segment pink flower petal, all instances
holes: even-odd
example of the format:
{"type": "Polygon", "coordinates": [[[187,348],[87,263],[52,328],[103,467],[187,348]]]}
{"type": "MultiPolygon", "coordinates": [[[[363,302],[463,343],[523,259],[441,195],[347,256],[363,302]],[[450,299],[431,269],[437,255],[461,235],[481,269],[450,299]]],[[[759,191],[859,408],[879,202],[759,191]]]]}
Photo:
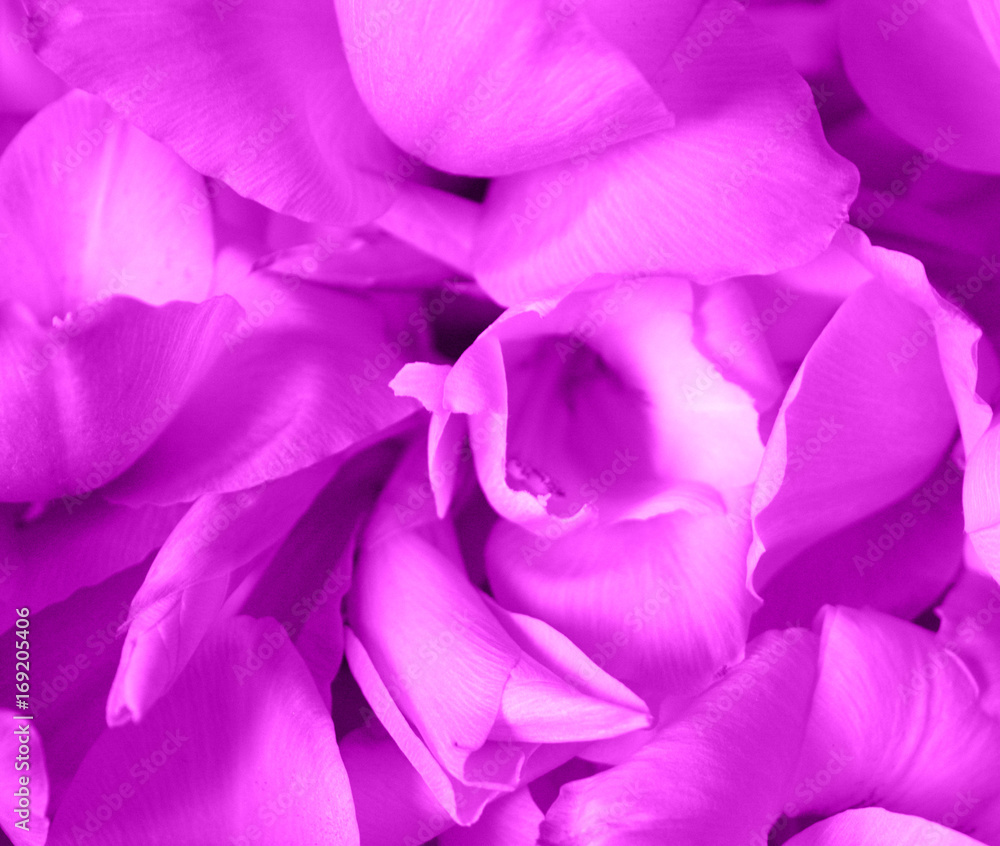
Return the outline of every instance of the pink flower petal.
{"type": "Polygon", "coordinates": [[[113,727],[140,721],[159,698],[171,688],[215,620],[229,591],[231,573],[282,541],[336,471],[336,460],[325,462],[257,488],[235,493],[202,496],[188,511],[158,553],[130,610],[130,623],[119,668],[107,704],[108,725],[113,727]]]}
{"type": "Polygon", "coordinates": [[[349,63],[363,100],[387,135],[413,156],[443,170],[479,176],[507,174],[564,160],[599,137],[614,120],[622,139],[673,126],[673,117],[655,92],[625,56],[606,42],[586,19],[578,16],[555,30],[545,18],[546,6],[539,0],[521,4],[510,0],[484,0],[458,8],[445,0],[381,4],[372,0],[336,3],[349,63]]]}
{"type": "Polygon", "coordinates": [[[622,764],[596,776],[564,785],[542,824],[541,845],[550,846],[609,846],[613,844],[678,842],[720,846],[754,841],[756,836],[764,836],[780,812],[803,738],[815,674],[815,639],[800,629],[766,634],[749,646],[747,659],[694,701],[688,711],[622,764]]]}
{"type": "Polygon", "coordinates": [[[488,805],[479,821],[471,827],[453,827],[443,832],[438,838],[442,846],[536,846],[543,814],[534,801],[527,787],[523,787],[497,799],[488,805]]]}
{"type": "Polygon", "coordinates": [[[857,170],[831,150],[823,137],[812,94],[779,47],[753,28],[739,3],[715,0],[706,4],[689,30],[692,40],[704,35],[711,40],[695,58],[677,50],[656,79],[657,90],[678,117],[675,128],[625,143],[612,125],[603,137],[577,148],[569,161],[494,181],[487,196],[473,257],[477,279],[496,301],[509,305],[565,294],[577,283],[597,273],[675,274],[707,283],[749,273],[764,274],[806,262],[822,252],[844,220],[857,188],[857,170]]]}
{"type": "MultiPolygon", "coordinates": [[[[844,812],[810,826],[787,842],[788,846],[883,846],[890,843],[894,846],[923,846],[931,843],[944,846],[982,846],[980,842],[946,827],[915,816],[892,813],[881,808],[863,808],[844,812]]],[[[963,800],[958,799],[956,804],[961,808],[963,800]]]]}
{"type": "Polygon", "coordinates": [[[242,616],[225,623],[206,639],[170,694],[151,710],[141,724],[106,730],[87,755],[55,816],[50,841],[54,844],[74,843],[92,815],[98,822],[101,839],[111,845],[170,840],[174,843],[221,842],[240,836],[301,843],[326,842],[357,846],[359,841],[349,784],[337,747],[333,723],[317,695],[312,678],[297,652],[288,644],[273,646],[283,631],[273,620],[256,621],[242,616]],[[249,677],[238,680],[232,670],[257,653],[270,655],[249,677]],[[247,744],[248,737],[267,741],[247,744]],[[100,812],[107,803],[111,815],[100,812]]]}
{"type": "Polygon", "coordinates": [[[809,622],[824,603],[879,610],[904,619],[912,619],[931,607],[954,581],[961,568],[964,536],[961,502],[961,472],[949,456],[914,491],[873,514],[819,540],[792,559],[759,591],[764,603],[752,621],[751,632],[809,622]]]}
{"type": "Polygon", "coordinates": [[[1000,588],[992,578],[971,570],[965,570],[937,612],[942,622],[937,637],[939,643],[959,656],[975,677],[981,693],[980,704],[982,709],[996,719],[1000,719],[1000,588]]]}
{"type": "Polygon", "coordinates": [[[47,23],[33,42],[43,61],[72,84],[100,95],[120,114],[172,148],[198,171],[225,181],[237,191],[273,209],[306,219],[337,223],[371,221],[389,205],[392,190],[385,176],[393,166],[394,149],[369,117],[351,81],[333,8],[319,0],[259,3],[252,9],[222,0],[217,4],[177,0],[142,9],[113,0],[87,0],[49,15],[43,0],[33,0],[28,7],[47,23]]]}
{"type": "Polygon", "coordinates": [[[995,142],[995,128],[1000,120],[1000,66],[993,56],[967,0],[944,0],[905,11],[891,0],[852,0],[841,6],[841,49],[848,76],[862,98],[880,120],[917,148],[928,151],[928,161],[940,159],[956,167],[1000,174],[1000,153],[995,142]]]}
{"type": "Polygon", "coordinates": [[[931,291],[919,263],[904,255],[875,248],[868,250],[864,261],[878,274],[843,303],[807,355],[788,392],[771,433],[755,489],[752,509],[755,538],[750,561],[756,587],[761,590],[784,564],[815,541],[875,513],[913,491],[931,474],[955,438],[957,421],[975,439],[983,421],[983,403],[961,402],[962,416],[957,419],[953,397],[962,393],[961,381],[975,369],[967,346],[964,370],[959,362],[961,334],[975,328],[931,291]]]}
{"type": "Polygon", "coordinates": [[[419,300],[410,294],[352,293],[302,282],[300,278],[259,275],[247,280],[239,295],[247,308],[247,316],[217,336],[226,349],[169,426],[135,466],[106,491],[109,498],[127,504],[189,502],[206,493],[236,492],[285,476],[370,439],[379,438],[383,430],[407,417],[416,407],[412,401],[395,398],[386,383],[409,358],[426,356],[427,339],[405,327],[419,300]]]}
{"type": "Polygon", "coordinates": [[[348,734],[340,743],[340,750],[350,781],[361,840],[365,845],[422,843],[454,825],[453,819],[437,801],[420,775],[393,740],[377,723],[370,729],[359,729],[348,734]]]}
{"type": "Polygon", "coordinates": [[[690,695],[701,691],[723,666],[734,664],[742,657],[752,601],[746,587],[745,553],[748,539],[739,537],[723,517],[675,511],[642,521],[632,520],[593,529],[583,529],[550,542],[505,521],[497,524],[486,552],[491,587],[504,607],[542,619],[564,633],[597,665],[647,697],[690,695]]]}
{"type": "Polygon", "coordinates": [[[4,551],[3,578],[0,582],[0,596],[7,600],[4,623],[14,624],[14,607],[29,607],[33,614],[66,599],[77,590],[99,584],[119,572],[140,563],[166,540],[189,507],[185,504],[161,508],[148,506],[136,509],[113,505],[97,497],[81,505],[65,507],[54,502],[37,518],[29,521],[15,520],[13,514],[0,525],[0,547],[4,551]]]}
{"type": "Polygon", "coordinates": [[[224,353],[222,333],[234,329],[240,308],[230,297],[219,297],[200,304],[176,303],[155,307],[119,296],[98,307],[86,306],[46,332],[21,305],[12,302],[0,303],[0,461],[6,469],[0,484],[0,499],[20,501],[66,497],[65,503],[73,505],[127,469],[167,426],[224,353]]]}
{"type": "Polygon", "coordinates": [[[1000,790],[995,777],[995,762],[1000,752],[1000,726],[980,708],[976,683],[960,659],[936,643],[933,634],[914,625],[880,613],[828,607],[817,617],[816,627],[822,629],[820,669],[807,736],[797,771],[795,805],[788,814],[833,813],[866,803],[939,821],[950,812],[961,791],[976,796],[975,809],[954,826],[992,843],[1000,833],[1000,790]]]}
{"type": "Polygon", "coordinates": [[[963,491],[963,503],[965,518],[965,527],[972,543],[982,562],[996,580],[1000,583],[1000,485],[1000,425],[993,425],[970,454],[963,491]]]}
{"type": "Polygon", "coordinates": [[[0,158],[0,230],[18,232],[3,245],[7,277],[6,296],[25,302],[43,325],[84,307],[99,308],[113,295],[125,295],[158,305],[173,300],[201,301],[208,294],[212,280],[213,238],[209,209],[184,205],[205,189],[203,179],[171,151],[121,120],[105,102],[76,90],[43,109],[21,131],[0,158]]]}

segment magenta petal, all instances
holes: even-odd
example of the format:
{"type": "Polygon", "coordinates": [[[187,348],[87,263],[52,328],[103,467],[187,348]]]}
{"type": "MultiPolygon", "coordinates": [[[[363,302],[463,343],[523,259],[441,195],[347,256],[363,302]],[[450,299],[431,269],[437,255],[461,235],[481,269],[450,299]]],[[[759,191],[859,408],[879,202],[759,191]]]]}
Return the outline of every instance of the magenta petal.
{"type": "Polygon", "coordinates": [[[189,507],[185,504],[161,508],[150,506],[135,509],[114,505],[96,497],[82,505],[65,508],[61,504],[51,503],[43,514],[31,521],[14,520],[12,515],[0,524],[0,547],[4,554],[5,577],[0,584],[0,597],[7,599],[7,622],[14,623],[14,608],[26,606],[34,613],[66,599],[77,590],[99,584],[119,572],[140,563],[168,537],[189,507]]]}
{"type": "Polygon", "coordinates": [[[430,0],[382,5],[374,0],[336,3],[349,63],[363,100],[388,136],[414,156],[442,170],[479,176],[512,173],[566,159],[613,128],[619,138],[630,138],[673,125],[672,115],[638,70],[581,15],[555,29],[546,18],[548,9],[542,1],[480,0],[458,7],[446,0],[430,0]],[[369,35],[373,21],[380,21],[376,38],[369,35]]]}
{"type": "Polygon", "coordinates": [[[9,302],[0,304],[0,461],[6,469],[0,482],[0,498],[8,500],[41,500],[62,496],[72,506],[127,469],[165,428],[223,351],[222,333],[234,329],[239,310],[232,298],[220,297],[199,304],[171,303],[157,308],[117,296],[98,308],[88,306],[70,315],[63,324],[45,332],[22,306],[9,302]]]}
{"type": "Polygon", "coordinates": [[[983,563],[996,580],[1000,583],[1000,483],[1000,425],[993,425],[970,454],[963,492],[963,502],[965,517],[965,526],[973,546],[983,563]]]}
{"type": "Polygon", "coordinates": [[[540,843],[546,846],[617,846],[627,844],[691,843],[701,846],[727,846],[763,839],[779,815],[804,733],[815,675],[815,638],[800,629],[766,634],[749,646],[747,659],[694,701],[688,711],[622,764],[596,776],[564,785],[543,822],[540,843]]]}
{"type": "Polygon", "coordinates": [[[207,206],[191,207],[191,199],[204,191],[204,180],[168,148],[156,142],[120,119],[104,101],[76,90],[43,109],[20,132],[0,157],[0,232],[18,233],[3,243],[5,296],[24,302],[44,325],[84,306],[100,308],[112,295],[125,295],[158,305],[173,300],[201,301],[209,292],[212,279],[213,241],[211,217],[207,206]]]}
{"type": "MultiPolygon", "coordinates": [[[[996,143],[996,127],[1000,121],[1000,65],[979,28],[973,8],[987,3],[970,4],[967,0],[946,0],[916,7],[920,12],[906,13],[891,0],[851,0],[841,6],[841,49],[848,77],[871,110],[899,135],[921,150],[926,150],[929,162],[938,158],[957,167],[1000,174],[1000,151],[996,143]]],[[[991,43],[996,50],[995,31],[991,43]]]]}
{"type": "Polygon", "coordinates": [[[325,462],[256,489],[235,493],[204,496],[192,505],[160,550],[131,606],[129,629],[118,671],[107,704],[108,724],[113,727],[140,720],[175,681],[214,622],[229,591],[231,574],[283,540],[336,470],[336,463],[325,462]]]}
{"type": "MultiPolygon", "coordinates": [[[[788,846],[887,846],[925,846],[930,843],[939,846],[983,846],[980,842],[946,827],[919,817],[893,813],[880,808],[863,808],[844,812],[810,826],[804,831],[787,841],[788,846]]],[[[963,808],[967,806],[968,797],[961,797],[956,800],[956,807],[963,808]]]]}
{"type": "Polygon", "coordinates": [[[131,505],[191,501],[206,493],[236,492],[293,473],[369,439],[411,414],[417,406],[412,401],[395,397],[386,385],[401,365],[412,357],[422,355],[426,338],[409,336],[408,346],[397,341],[418,301],[416,296],[350,293],[304,282],[297,278],[258,275],[247,279],[239,294],[247,309],[247,316],[217,336],[226,349],[176,415],[172,423],[129,472],[107,490],[108,498],[131,505]]]}
{"type": "Polygon", "coordinates": [[[938,644],[932,632],[880,613],[828,607],[818,615],[815,626],[822,628],[820,668],[809,726],[796,779],[795,814],[830,814],[869,802],[900,813],[910,813],[937,820],[952,811],[958,792],[965,791],[977,797],[976,807],[955,826],[991,843],[1000,835],[1000,787],[995,778],[995,762],[1000,754],[1000,725],[980,708],[978,688],[967,667],[954,653],[938,644]]]}
{"type": "Polygon", "coordinates": [[[293,3],[259,2],[253,9],[232,4],[175,0],[140,9],[116,0],[88,0],[49,16],[44,2],[35,0],[27,5],[46,23],[34,44],[44,62],[73,84],[104,97],[118,113],[166,144],[200,172],[221,179],[240,193],[274,209],[306,219],[337,223],[355,223],[373,219],[389,205],[392,189],[385,176],[393,166],[394,149],[367,114],[351,80],[333,7],[318,0],[297,0],[293,3]]]}
{"type": "Polygon", "coordinates": [[[957,422],[974,438],[983,417],[980,411],[972,418],[978,423],[965,425],[966,413],[957,418],[953,396],[962,390],[956,383],[949,342],[952,324],[972,330],[971,325],[931,291],[919,263],[905,255],[873,248],[865,261],[877,272],[877,278],[861,287],[842,305],[808,353],[787,394],[769,439],[754,492],[753,507],[755,541],[750,554],[755,586],[762,588],[789,559],[820,538],[874,513],[915,490],[942,459],[956,436],[957,422]]]}
{"type": "Polygon", "coordinates": [[[488,805],[479,821],[469,828],[453,827],[443,832],[438,838],[442,846],[536,846],[543,815],[526,786],[511,793],[498,798],[488,805]]]}
{"type": "Polygon", "coordinates": [[[980,707],[996,719],[1000,719],[1000,587],[989,576],[970,570],[965,570],[937,612],[942,622],[937,637],[940,644],[956,653],[964,662],[974,676],[981,692],[980,707]]]}
{"type": "MultiPolygon", "coordinates": [[[[439,803],[456,823],[470,825],[479,818],[485,805],[492,799],[504,792],[504,788],[494,785],[481,786],[469,785],[445,770],[401,711],[364,646],[351,629],[345,629],[345,652],[350,668],[373,712],[439,803]]],[[[494,774],[498,771],[499,762],[509,766],[513,761],[515,773],[519,771],[530,748],[517,744],[503,744],[493,748],[494,774]]],[[[393,694],[400,689],[393,682],[393,694]]]]}
{"type": "Polygon", "coordinates": [[[388,846],[392,844],[423,843],[442,831],[454,826],[451,816],[435,799],[429,788],[392,738],[377,723],[369,729],[359,729],[348,734],[340,743],[340,750],[349,778],[362,843],[373,846],[388,846]]]}
{"type": "Polygon", "coordinates": [[[102,822],[101,837],[107,844],[227,842],[230,837],[264,833],[273,842],[359,844],[359,838],[347,776],[337,748],[333,723],[320,700],[306,666],[287,640],[281,646],[282,630],[274,621],[240,617],[224,623],[206,639],[172,691],[148,713],[141,724],[106,730],[87,755],[57,812],[49,842],[55,844],[76,844],[78,831],[86,831],[88,815],[98,814],[106,796],[122,800],[122,808],[102,822]],[[245,664],[248,655],[262,651],[271,644],[272,656],[246,678],[238,679],[232,668],[245,664]],[[279,816],[272,808],[282,805],[289,811],[279,816]],[[247,743],[247,737],[267,742],[247,743]]]}
{"type": "Polygon", "coordinates": [[[490,187],[474,252],[476,277],[496,301],[510,306],[566,293],[577,283],[599,272],[677,275],[708,283],[747,273],[764,274],[811,260],[830,243],[857,191],[857,170],[830,148],[824,139],[811,90],[794,71],[785,53],[752,26],[739,3],[715,0],[706,4],[689,30],[693,39],[722,22],[720,34],[694,61],[679,49],[661,69],[655,84],[664,101],[678,114],[675,128],[619,144],[613,131],[560,164],[496,180],[490,187]]]}
{"type": "Polygon", "coordinates": [[[597,665],[646,696],[693,694],[704,688],[719,669],[742,658],[752,600],[746,588],[745,554],[748,538],[738,536],[724,517],[675,511],[643,520],[624,521],[607,527],[580,530],[550,542],[504,521],[497,524],[486,552],[491,587],[503,606],[544,620],[572,639],[597,665]]]}
{"type": "Polygon", "coordinates": [[[964,536],[961,502],[961,473],[949,456],[914,491],[873,514],[819,540],[792,559],[759,591],[764,603],[751,622],[751,633],[792,623],[808,623],[824,603],[879,610],[909,620],[930,608],[954,581],[961,568],[964,536]]]}

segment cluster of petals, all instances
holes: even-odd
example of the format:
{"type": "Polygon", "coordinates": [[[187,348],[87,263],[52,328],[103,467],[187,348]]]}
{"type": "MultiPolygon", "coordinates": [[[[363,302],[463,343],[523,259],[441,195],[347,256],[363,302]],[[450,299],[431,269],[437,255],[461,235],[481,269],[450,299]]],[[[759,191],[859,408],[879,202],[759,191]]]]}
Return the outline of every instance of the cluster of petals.
{"type": "Polygon", "coordinates": [[[0,713],[15,729],[0,746],[0,829],[15,846],[334,844],[338,846],[520,846],[1000,844],[1000,7],[995,0],[492,0],[160,0],[0,0],[0,713]]]}

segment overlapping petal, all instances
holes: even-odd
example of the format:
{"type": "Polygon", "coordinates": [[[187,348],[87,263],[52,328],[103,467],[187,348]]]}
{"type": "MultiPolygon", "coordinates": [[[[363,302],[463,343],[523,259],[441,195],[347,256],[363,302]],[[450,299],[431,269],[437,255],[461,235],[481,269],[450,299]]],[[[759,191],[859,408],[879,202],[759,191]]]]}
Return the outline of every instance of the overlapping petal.
{"type": "Polygon", "coordinates": [[[981,709],[977,684],[960,658],[936,642],[933,634],[914,625],[883,614],[842,608],[826,608],[817,618],[816,627],[821,629],[820,671],[801,760],[798,765],[795,813],[830,814],[866,803],[942,821],[963,794],[973,797],[972,808],[948,824],[986,842],[996,842],[1000,832],[1000,787],[995,780],[994,763],[1000,751],[1000,724],[981,709]]]}
{"type": "Polygon", "coordinates": [[[894,131],[916,147],[955,166],[990,173],[1000,173],[1000,156],[996,143],[996,127],[1000,118],[1000,65],[992,51],[996,50],[995,29],[989,44],[976,21],[988,3],[971,4],[966,0],[949,0],[904,7],[889,1],[859,2],[852,0],[841,7],[841,49],[849,79],[872,111],[894,131]],[[972,9],[977,5],[981,7],[978,16],[972,9]]]}
{"type": "Polygon", "coordinates": [[[558,28],[546,20],[547,5],[541,0],[517,3],[510,0],[485,0],[459,7],[445,0],[425,0],[415,3],[336,2],[349,64],[362,99],[386,134],[409,153],[443,170],[479,176],[506,174],[550,164],[570,157],[580,146],[597,140],[613,120],[622,140],[673,126],[673,115],[627,57],[608,43],[584,16],[574,16],[558,28]]]}
{"type": "Polygon", "coordinates": [[[90,750],[57,812],[48,841],[53,844],[74,844],[92,829],[108,844],[165,841],[182,843],[225,842],[232,837],[265,837],[272,842],[331,842],[358,845],[359,839],[347,776],[337,748],[334,727],[319,698],[306,666],[287,640],[275,648],[271,642],[282,630],[274,621],[238,617],[221,625],[206,639],[170,694],[154,707],[141,724],[106,730],[90,750]],[[270,646],[267,660],[247,678],[238,679],[233,669],[270,646]],[[248,736],[268,741],[246,744],[248,736]]]}
{"type": "Polygon", "coordinates": [[[213,236],[209,209],[185,205],[204,190],[204,180],[170,150],[123,121],[104,101],[80,91],[73,91],[45,108],[21,130],[0,158],[0,231],[17,233],[2,243],[4,295],[26,304],[43,325],[86,307],[98,309],[113,295],[126,295],[157,305],[173,300],[201,301],[209,292],[212,280],[213,236]]]}
{"type": "Polygon", "coordinates": [[[918,262],[903,255],[873,248],[860,241],[864,260],[877,277],[850,296],[839,309],[807,355],[786,396],[770,437],[755,489],[752,509],[755,539],[750,555],[755,585],[760,589],[792,558],[816,540],[866,518],[906,496],[913,496],[949,451],[960,428],[966,449],[972,448],[985,430],[990,409],[975,392],[977,328],[931,290],[918,262]]]}
{"type": "Polygon", "coordinates": [[[230,297],[217,297],[199,304],[174,302],[157,308],[125,297],[115,297],[99,308],[85,307],[58,326],[45,330],[24,305],[10,301],[0,304],[0,374],[4,400],[0,404],[0,459],[5,467],[0,494],[7,501],[41,500],[65,496],[80,499],[121,474],[139,458],[194,393],[224,352],[223,332],[235,330],[240,308],[230,297]]]}
{"type": "Polygon", "coordinates": [[[368,115],[352,83],[333,6],[314,0],[246,6],[224,0],[210,4],[181,0],[140,9],[113,0],[87,0],[46,14],[44,1],[27,4],[46,23],[32,41],[42,60],[70,83],[104,97],[118,113],[170,147],[201,173],[221,179],[239,192],[275,210],[332,224],[370,221],[388,207],[392,194],[386,175],[394,169],[397,152],[368,115]]]}
{"type": "Polygon", "coordinates": [[[707,686],[719,669],[738,662],[743,653],[749,616],[755,605],[746,587],[745,555],[748,541],[724,516],[676,510],[643,520],[627,520],[605,527],[583,529],[552,540],[540,538],[504,520],[497,524],[487,548],[487,569],[493,593],[504,607],[540,618],[571,638],[598,666],[649,698],[690,696],[707,686]]]}
{"type": "Polygon", "coordinates": [[[564,785],[542,824],[540,843],[550,846],[602,846],[672,842],[723,846],[764,837],[780,813],[804,735],[815,676],[816,642],[810,634],[799,629],[764,634],[749,647],[747,659],[694,701],[689,709],[625,762],[599,775],[564,785]]]}
{"type": "Polygon", "coordinates": [[[477,280],[500,302],[511,306],[566,293],[578,283],[597,273],[676,275],[708,283],[747,273],[766,274],[811,260],[827,246],[844,220],[857,189],[857,170],[831,150],[823,137],[812,93],[780,49],[754,28],[737,2],[707,2],[687,32],[695,48],[679,46],[656,76],[656,90],[678,117],[675,128],[624,142],[622,129],[612,123],[598,140],[580,144],[566,162],[497,180],[490,187],[473,256],[477,280]]]}
{"type": "Polygon", "coordinates": [[[933,843],[943,846],[975,846],[981,842],[916,816],[891,813],[880,808],[866,808],[847,811],[811,826],[788,841],[789,846],[873,846],[891,843],[895,846],[916,846],[933,843]]]}

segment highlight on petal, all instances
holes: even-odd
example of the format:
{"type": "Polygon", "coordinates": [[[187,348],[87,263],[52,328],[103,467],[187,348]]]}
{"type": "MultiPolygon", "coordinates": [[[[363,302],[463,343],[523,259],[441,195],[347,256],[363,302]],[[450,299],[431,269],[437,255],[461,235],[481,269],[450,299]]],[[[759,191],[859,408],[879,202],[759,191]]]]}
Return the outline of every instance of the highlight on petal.
{"type": "Polygon", "coordinates": [[[1000,65],[995,57],[995,32],[989,44],[979,27],[974,7],[987,5],[961,0],[943,0],[918,6],[912,13],[896,7],[891,0],[852,0],[841,6],[840,44],[845,68],[852,84],[873,113],[899,135],[925,153],[926,161],[940,160],[957,167],[990,173],[1000,173],[1000,155],[996,143],[996,127],[1000,121],[1000,65]]]}
{"type": "Polygon", "coordinates": [[[203,189],[203,179],[168,149],[122,121],[103,100],[74,90],[43,109],[19,133],[0,157],[0,231],[17,231],[17,237],[4,240],[5,295],[25,303],[44,325],[86,307],[100,309],[113,295],[126,295],[157,305],[173,300],[201,301],[209,292],[212,279],[213,241],[211,218],[207,208],[182,208],[191,196],[203,189]]]}
{"type": "Polygon", "coordinates": [[[369,222],[388,207],[392,194],[388,175],[398,154],[371,119],[352,84],[333,7],[318,0],[256,3],[253,8],[223,1],[216,3],[176,0],[140,9],[119,0],[81,0],[44,16],[45,0],[32,0],[26,5],[46,23],[32,41],[42,60],[71,84],[102,96],[117,113],[170,147],[199,172],[223,180],[238,192],[275,210],[309,220],[336,223],[369,222]]]}
{"type": "Polygon", "coordinates": [[[230,297],[217,297],[199,304],[171,303],[156,308],[125,297],[115,297],[99,308],[86,306],[46,332],[23,305],[8,301],[0,305],[0,462],[6,468],[0,483],[0,499],[18,501],[68,498],[64,504],[73,505],[129,468],[169,424],[223,354],[223,332],[234,329],[240,308],[230,297]]]}
{"type": "Polygon", "coordinates": [[[862,240],[859,245],[865,262],[877,276],[851,295],[835,314],[806,357],[787,393],[770,436],[753,495],[754,542],[750,559],[755,588],[762,589],[786,563],[812,543],[915,493],[952,446],[958,425],[971,444],[979,437],[988,408],[968,389],[975,384],[975,327],[931,290],[919,262],[901,254],[870,247],[862,240]]]}
{"type": "Polygon", "coordinates": [[[980,842],[943,826],[915,816],[892,813],[881,808],[863,808],[844,812],[813,825],[786,842],[790,846],[882,846],[890,843],[894,846],[922,846],[933,843],[943,846],[981,846],[980,842]]]}
{"type": "Polygon", "coordinates": [[[289,643],[275,645],[284,632],[274,621],[237,617],[218,626],[205,640],[171,692],[151,710],[141,724],[107,729],[90,750],[54,818],[49,843],[74,844],[97,823],[102,841],[109,844],[227,842],[232,836],[296,843],[328,842],[358,846],[358,833],[347,775],[338,751],[333,724],[317,694],[306,666],[289,643]],[[250,656],[256,656],[261,665],[241,679],[233,669],[245,666],[250,656]]]}
{"type": "Polygon", "coordinates": [[[487,570],[494,595],[505,608],[542,619],[570,638],[598,666],[648,699],[696,694],[706,687],[720,669],[738,662],[743,656],[748,620],[754,604],[746,587],[745,556],[749,539],[738,534],[724,516],[676,510],[643,520],[627,520],[605,527],[585,528],[550,541],[503,520],[496,525],[487,548],[487,570]]]}
{"type": "Polygon", "coordinates": [[[1000,753],[1000,725],[981,709],[977,685],[963,661],[925,629],[877,612],[827,607],[818,615],[814,626],[821,631],[820,669],[807,734],[797,772],[794,807],[786,810],[789,816],[834,813],[865,803],[942,822],[989,843],[1000,835],[1000,788],[995,779],[995,761],[1000,753]],[[960,817],[950,816],[960,795],[974,796],[973,806],[960,817]]]}
{"type": "Polygon", "coordinates": [[[229,592],[231,575],[284,538],[337,470],[337,460],[332,460],[251,490],[235,493],[203,496],[190,508],[160,550],[131,606],[128,631],[119,668],[107,703],[108,725],[113,727],[139,721],[176,680],[217,617],[229,592]]]}
{"type": "Polygon", "coordinates": [[[544,1],[482,0],[459,8],[444,0],[423,0],[419,3],[391,2],[387,7],[371,0],[348,2],[336,2],[350,68],[363,100],[382,129],[407,152],[441,170],[478,176],[493,176],[538,167],[568,158],[582,147],[596,141],[612,126],[621,140],[673,126],[673,116],[637,69],[582,16],[576,16],[557,29],[545,19],[547,9],[544,1]],[[375,20],[377,34],[369,34],[375,20]]]}
{"type": "Polygon", "coordinates": [[[816,639],[799,628],[780,633],[768,632],[749,645],[746,659],[695,700],[687,711],[623,763],[593,777],[565,784],[542,824],[540,843],[548,846],[609,846],[616,844],[678,842],[722,846],[764,839],[781,811],[804,734],[815,676],[816,639]]]}
{"type": "Polygon", "coordinates": [[[487,195],[473,257],[476,278],[495,300],[507,305],[523,304],[544,297],[561,296],[594,274],[676,275],[708,284],[744,274],[765,274],[807,262],[826,248],[844,220],[859,183],[856,169],[827,146],[810,89],[794,71],[784,51],[752,26],[738,2],[714,0],[705,4],[688,31],[692,39],[706,35],[711,41],[695,58],[679,47],[655,79],[656,90],[677,116],[676,127],[626,142],[613,126],[601,137],[577,148],[565,162],[494,180],[487,195]]]}

